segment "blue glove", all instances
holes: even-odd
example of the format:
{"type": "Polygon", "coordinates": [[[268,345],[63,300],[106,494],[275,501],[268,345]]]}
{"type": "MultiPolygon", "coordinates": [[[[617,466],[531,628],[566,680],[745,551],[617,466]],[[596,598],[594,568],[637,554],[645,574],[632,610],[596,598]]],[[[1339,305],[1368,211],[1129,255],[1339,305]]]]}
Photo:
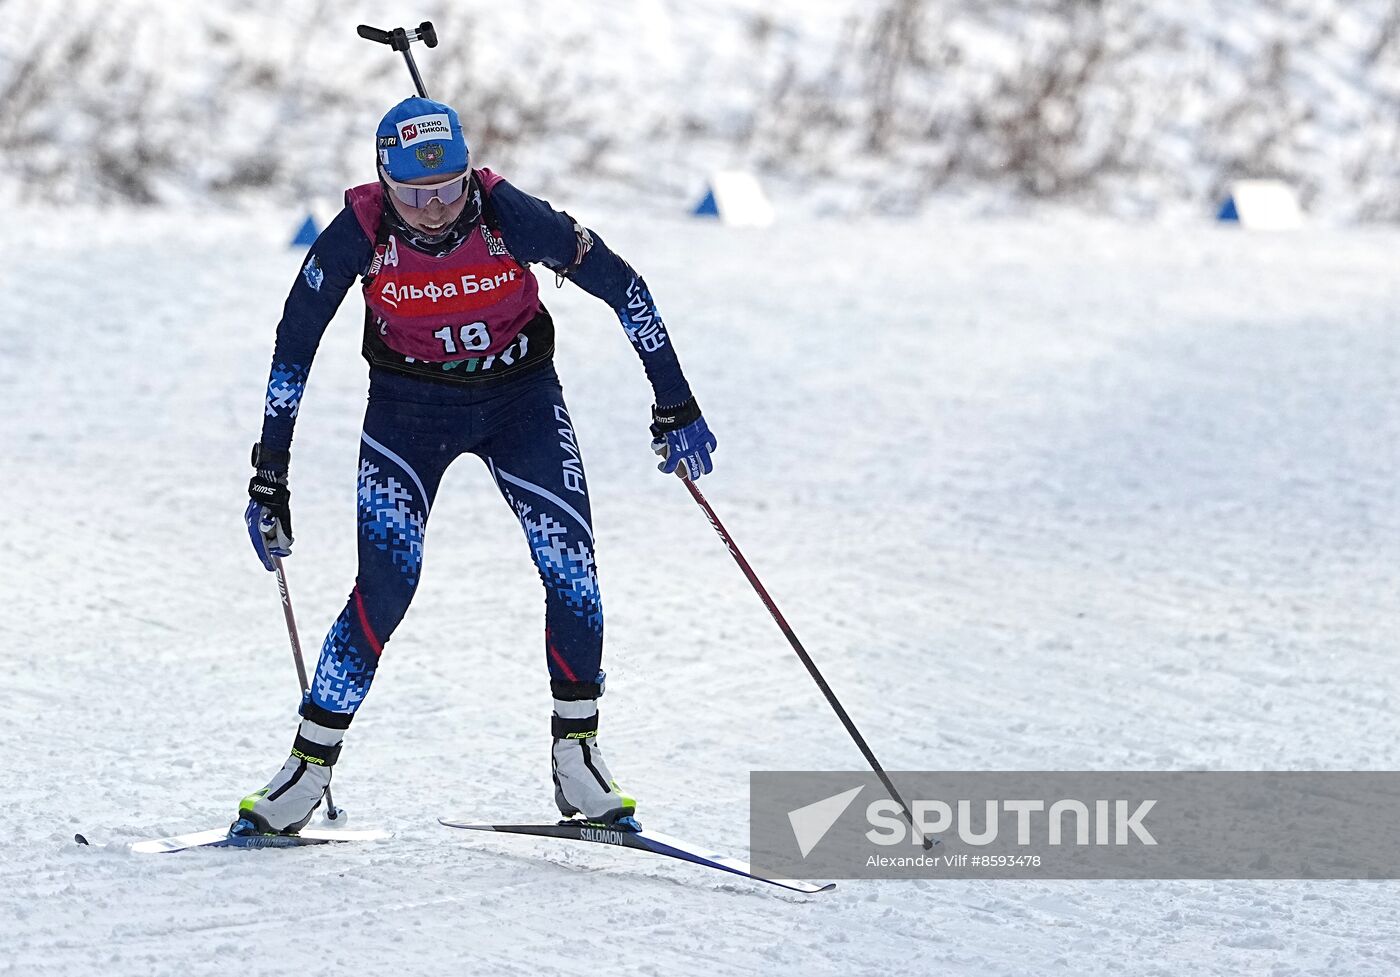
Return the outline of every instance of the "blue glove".
{"type": "Polygon", "coordinates": [[[682,478],[698,480],[703,475],[714,471],[710,455],[717,447],[717,440],[708,427],[693,396],[683,404],[668,408],[652,407],[653,421],[651,427],[653,451],[664,459],[657,469],[668,474],[679,471],[682,478]]]}
{"type": "Polygon", "coordinates": [[[289,556],[293,540],[289,505],[290,499],[286,470],[289,453],[283,452],[277,455],[270,451],[264,452],[259,445],[254,445],[253,454],[254,475],[249,484],[250,501],[245,511],[245,520],[254,549],[265,568],[270,571],[276,569],[272,558],[289,556]]]}

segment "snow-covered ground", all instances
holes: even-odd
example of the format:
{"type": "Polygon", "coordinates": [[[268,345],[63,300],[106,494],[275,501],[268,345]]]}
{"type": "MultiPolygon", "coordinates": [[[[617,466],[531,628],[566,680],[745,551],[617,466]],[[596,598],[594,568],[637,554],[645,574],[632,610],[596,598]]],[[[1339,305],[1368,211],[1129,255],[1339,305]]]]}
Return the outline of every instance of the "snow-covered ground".
{"type": "MultiPolygon", "coordinates": [[[[300,258],[284,248],[283,220],[150,214],[99,220],[91,247],[40,219],[34,248],[14,248],[0,275],[0,421],[12,500],[0,539],[0,764],[7,801],[0,841],[0,972],[19,974],[709,974],[1394,974],[1400,967],[1400,887],[1393,883],[845,882],[823,897],[797,897],[634,853],[465,836],[437,826],[437,815],[531,820],[550,815],[540,589],[516,524],[473,459],[452,469],[434,512],[423,585],[352,731],[334,785],[355,826],[389,826],[392,841],[334,849],[132,857],[115,843],[218,825],[286,756],[298,694],[272,579],[255,564],[240,518],[275,322],[300,258]],[[73,846],[78,829],[109,849],[73,846]]],[[[1400,762],[1396,667],[1400,579],[1399,232],[1350,230],[1253,237],[1213,226],[1136,227],[1084,219],[793,223],[758,233],[582,212],[649,277],[721,446],[706,492],[890,769],[1395,769],[1400,762]]],[[[647,825],[742,853],[750,769],[859,769],[861,760],[687,494],[652,469],[643,374],[610,312],[580,293],[545,289],[561,326],[558,362],[590,472],[608,627],[604,740],[647,825]]],[[[292,475],[298,544],[287,570],[310,651],[352,584],[355,452],[366,384],[353,295],[323,343],[299,424],[292,475]]]]}

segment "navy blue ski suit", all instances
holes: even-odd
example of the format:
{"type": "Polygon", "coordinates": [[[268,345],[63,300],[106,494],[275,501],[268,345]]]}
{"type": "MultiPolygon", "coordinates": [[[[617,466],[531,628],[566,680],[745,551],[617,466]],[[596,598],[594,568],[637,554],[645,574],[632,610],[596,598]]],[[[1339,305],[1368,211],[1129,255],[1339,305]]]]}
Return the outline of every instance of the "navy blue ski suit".
{"type": "MultiPolygon", "coordinates": [[[[466,452],[480,457],[522,526],[546,593],[546,661],[552,682],[586,686],[600,676],[603,624],[587,484],[573,428],[552,361],[552,323],[541,307],[546,334],[535,331],[529,359],[503,375],[491,375],[476,359],[429,376],[420,362],[371,354],[372,329],[367,328],[366,355],[371,361],[369,399],[361,438],[358,480],[358,571],[354,588],[324,642],[303,713],[344,725],[366,696],[385,645],[407,611],[422,571],[425,530],[440,481],[451,462],[466,452]]],[[[501,180],[491,192],[485,217],[513,258],[524,266],[540,262],[612,306],[642,359],[658,405],[680,405],[692,396],[664,327],[643,280],[599,238],[544,202],[501,180]]],[[[289,295],[277,333],[261,439],[265,454],[289,454],[294,424],[319,340],[350,286],[370,270],[377,247],[348,205],[317,239],[289,295]]]]}

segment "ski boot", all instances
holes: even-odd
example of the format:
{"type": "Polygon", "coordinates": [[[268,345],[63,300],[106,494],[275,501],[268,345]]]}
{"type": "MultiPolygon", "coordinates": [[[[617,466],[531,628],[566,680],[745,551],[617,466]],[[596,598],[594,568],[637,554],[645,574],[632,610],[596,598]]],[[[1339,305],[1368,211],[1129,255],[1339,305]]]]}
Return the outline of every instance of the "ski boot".
{"type": "Polygon", "coordinates": [[[564,818],[573,818],[580,815],[589,822],[632,831],[641,830],[635,818],[636,800],[624,793],[610,773],[596,740],[598,728],[597,697],[602,693],[601,674],[599,683],[554,682],[554,710],[552,720],[552,771],[556,804],[564,818]]]}
{"type": "Polygon", "coordinates": [[[267,786],[243,798],[239,806],[239,818],[230,829],[232,834],[295,834],[307,824],[322,801],[331,779],[332,769],[339,756],[344,729],[323,726],[309,719],[302,719],[290,756],[267,786]]]}

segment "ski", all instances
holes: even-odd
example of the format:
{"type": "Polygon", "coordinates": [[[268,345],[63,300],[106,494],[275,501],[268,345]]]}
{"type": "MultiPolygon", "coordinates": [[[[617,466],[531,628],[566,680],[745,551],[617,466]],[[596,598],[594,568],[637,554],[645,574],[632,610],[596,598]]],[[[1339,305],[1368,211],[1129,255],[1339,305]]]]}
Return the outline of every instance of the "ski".
{"type": "MultiPolygon", "coordinates": [[[[231,834],[227,827],[135,842],[127,847],[135,854],[151,854],[170,853],[200,848],[238,848],[242,849],[298,847],[346,842],[383,840],[392,837],[391,832],[378,829],[352,830],[326,829],[305,829],[295,835],[267,834],[231,834]]],[[[91,844],[83,834],[76,834],[75,841],[81,845],[91,844]]]]}
{"type": "Polygon", "coordinates": [[[453,828],[509,834],[547,837],[629,848],[669,857],[712,868],[801,893],[816,893],[835,889],[835,883],[820,884],[799,880],[772,878],[752,872],[747,862],[720,854],[667,835],[646,830],[632,831],[609,828],[578,820],[539,824],[491,824],[439,819],[440,824],[453,828]]]}

